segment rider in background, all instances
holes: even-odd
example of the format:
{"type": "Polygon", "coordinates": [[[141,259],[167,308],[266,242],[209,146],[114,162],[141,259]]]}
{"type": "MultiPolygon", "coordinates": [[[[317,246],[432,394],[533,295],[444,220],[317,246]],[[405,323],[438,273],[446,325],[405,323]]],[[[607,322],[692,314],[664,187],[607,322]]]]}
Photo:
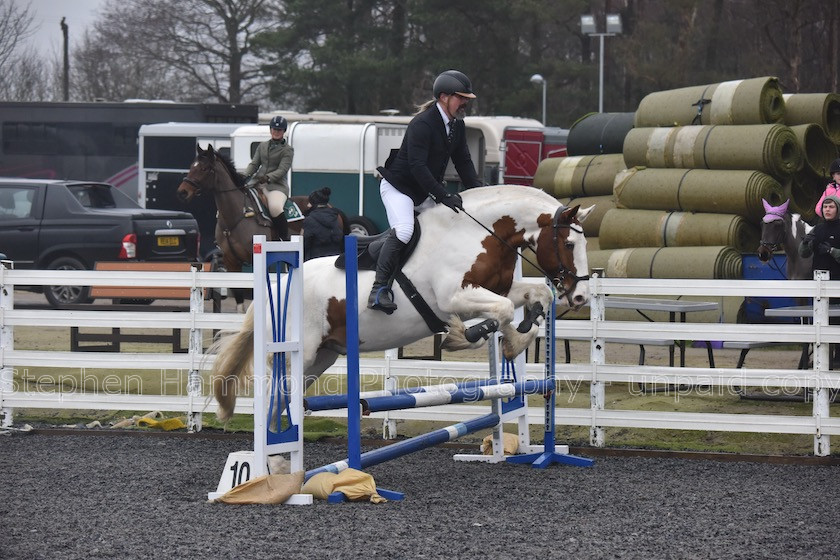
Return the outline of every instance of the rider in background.
{"type": "Polygon", "coordinates": [[[816,213],[819,217],[823,217],[822,210],[822,204],[825,198],[830,195],[840,195],[840,157],[832,162],[829,169],[829,173],[831,180],[825,188],[824,192],[817,203],[815,209],[816,213]]]}
{"type": "Polygon", "coordinates": [[[273,117],[269,123],[271,139],[259,144],[252,160],[245,171],[245,176],[250,177],[256,173],[257,180],[267,199],[269,212],[279,239],[289,239],[288,226],[284,211],[285,204],[290,194],[287,179],[287,175],[292,165],[294,154],[294,150],[288,143],[284,136],[289,124],[284,117],[278,115],[273,117]]]}
{"type": "Polygon", "coordinates": [[[840,280],[840,195],[831,194],[823,200],[821,210],[823,218],[803,239],[799,248],[799,255],[805,258],[809,257],[813,254],[812,270],[827,270],[830,274],[830,280],[840,280]]]}
{"type": "Polygon", "coordinates": [[[310,193],[309,198],[310,210],[304,219],[302,229],[304,248],[304,260],[325,256],[337,255],[343,251],[343,229],[339,220],[340,212],[329,204],[331,190],[328,186],[310,193]]]}
{"type": "Polygon", "coordinates": [[[444,187],[444,173],[450,158],[454,164],[464,188],[481,186],[467,146],[464,120],[468,102],[476,98],[469,78],[459,71],[449,70],[438,75],[433,85],[433,99],[420,106],[408,126],[400,148],[392,151],[384,166],[377,169],[383,178],[380,184],[380,193],[391,229],[378,257],[375,280],[368,301],[368,307],[390,314],[397,309],[390,286],[398,267],[402,251],[411,238],[414,228],[414,215],[440,202],[456,212],[463,209],[460,195],[448,193],[444,187]]]}

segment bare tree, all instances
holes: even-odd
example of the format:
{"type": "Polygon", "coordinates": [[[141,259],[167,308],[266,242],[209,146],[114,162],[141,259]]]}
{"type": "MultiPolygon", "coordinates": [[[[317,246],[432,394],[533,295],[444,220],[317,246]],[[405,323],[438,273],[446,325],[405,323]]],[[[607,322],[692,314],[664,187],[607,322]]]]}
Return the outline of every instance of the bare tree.
{"type": "Polygon", "coordinates": [[[253,55],[251,45],[253,36],[274,26],[271,16],[279,0],[183,0],[177,3],[166,0],[109,0],[97,26],[97,44],[102,48],[116,49],[132,61],[137,73],[150,77],[164,65],[169,86],[183,100],[238,103],[255,101],[265,96],[266,88],[265,77],[260,69],[260,61],[253,55]]]}
{"type": "Polygon", "coordinates": [[[0,0],[0,73],[7,75],[7,65],[13,59],[16,52],[20,50],[20,43],[32,34],[32,17],[28,6],[21,9],[20,2],[16,3],[12,0],[0,0]]]}

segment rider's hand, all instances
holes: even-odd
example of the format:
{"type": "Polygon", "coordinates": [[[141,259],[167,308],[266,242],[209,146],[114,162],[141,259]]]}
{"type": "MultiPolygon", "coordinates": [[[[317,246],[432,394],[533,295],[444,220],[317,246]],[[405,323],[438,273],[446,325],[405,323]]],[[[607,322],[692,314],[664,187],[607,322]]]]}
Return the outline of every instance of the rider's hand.
{"type": "Polygon", "coordinates": [[[447,194],[439,201],[444,205],[451,209],[457,213],[461,210],[463,210],[463,206],[461,197],[457,194],[447,194]]]}
{"type": "Polygon", "coordinates": [[[828,251],[830,255],[835,261],[840,262],[840,248],[837,248],[833,247],[828,251]]]}
{"type": "Polygon", "coordinates": [[[812,250],[813,248],[814,237],[813,232],[808,232],[804,237],[802,241],[802,244],[809,246],[812,250]]]}
{"type": "Polygon", "coordinates": [[[261,185],[262,184],[268,183],[268,177],[265,175],[263,175],[259,177],[258,181],[261,185]]]}

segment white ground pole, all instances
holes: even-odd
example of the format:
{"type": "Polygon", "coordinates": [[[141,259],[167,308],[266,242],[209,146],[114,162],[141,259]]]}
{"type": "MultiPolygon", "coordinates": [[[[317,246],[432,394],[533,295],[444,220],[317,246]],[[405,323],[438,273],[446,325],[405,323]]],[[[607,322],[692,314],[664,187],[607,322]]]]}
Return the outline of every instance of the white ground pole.
{"type": "MultiPolygon", "coordinates": [[[[288,452],[291,473],[304,470],[303,447],[303,351],[302,344],[303,320],[303,249],[302,236],[293,236],[289,242],[267,242],[265,236],[254,236],[254,292],[253,296],[254,318],[254,451],[230,453],[217,491],[208,494],[209,499],[216,498],[234,486],[251,479],[268,473],[268,456],[288,452]],[[266,360],[269,356],[288,359],[287,381],[289,393],[289,412],[292,422],[281,432],[271,429],[268,406],[274,400],[273,410],[279,415],[283,405],[276,400],[281,388],[275,384],[283,382],[277,378],[273,384],[266,360]],[[283,284],[282,288],[266,281],[266,270],[274,263],[281,267],[280,259],[290,262],[291,282],[287,284],[288,276],[272,273],[272,278],[283,284]],[[275,312],[276,338],[282,339],[281,330],[285,312],[285,340],[273,340],[267,332],[273,318],[267,313],[270,288],[272,292],[272,307],[275,312]],[[270,394],[272,386],[276,390],[270,394]]],[[[295,494],[284,503],[288,505],[310,505],[313,497],[307,494],[295,494]]]]}

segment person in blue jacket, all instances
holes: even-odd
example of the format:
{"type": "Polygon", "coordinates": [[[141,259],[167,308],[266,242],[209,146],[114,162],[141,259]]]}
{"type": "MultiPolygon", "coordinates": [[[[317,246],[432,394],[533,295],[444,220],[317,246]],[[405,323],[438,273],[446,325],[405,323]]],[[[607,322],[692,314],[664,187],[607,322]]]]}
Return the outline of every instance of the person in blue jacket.
{"type": "Polygon", "coordinates": [[[304,247],[304,260],[325,256],[338,255],[343,249],[343,229],[341,224],[339,210],[329,205],[331,190],[328,186],[310,193],[309,198],[310,210],[304,219],[302,228],[304,247]]]}

